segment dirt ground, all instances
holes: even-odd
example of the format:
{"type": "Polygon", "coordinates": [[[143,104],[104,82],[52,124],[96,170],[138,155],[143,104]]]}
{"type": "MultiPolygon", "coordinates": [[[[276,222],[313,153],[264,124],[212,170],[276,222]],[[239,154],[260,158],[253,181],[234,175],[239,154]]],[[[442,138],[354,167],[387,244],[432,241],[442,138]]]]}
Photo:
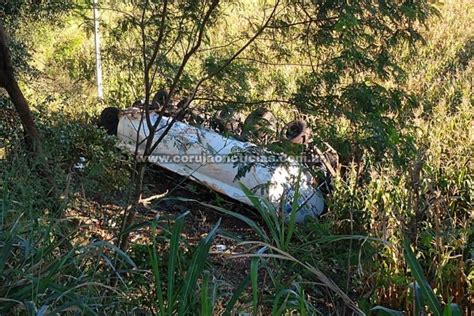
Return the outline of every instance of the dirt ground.
{"type": "MultiPolygon", "coordinates": [[[[229,299],[235,289],[249,273],[250,262],[248,258],[231,258],[234,254],[242,252],[243,248],[238,245],[240,240],[256,240],[255,234],[245,223],[231,216],[221,213],[200,203],[208,203],[242,214],[256,221],[260,220],[250,207],[210,190],[205,187],[157,166],[150,166],[145,179],[145,191],[144,198],[168,192],[165,199],[155,201],[141,207],[136,218],[136,223],[146,222],[156,217],[173,219],[176,215],[188,212],[183,233],[187,243],[195,246],[214,226],[221,219],[219,232],[213,243],[209,256],[213,277],[219,282],[219,291],[226,293],[222,299],[229,299]],[[181,201],[176,198],[183,198],[196,200],[200,202],[181,201]]],[[[66,219],[79,229],[81,240],[77,239],[76,243],[85,244],[95,240],[104,240],[114,244],[124,210],[126,206],[108,201],[99,195],[92,197],[78,196],[74,201],[73,206],[67,211],[66,219]]],[[[145,245],[150,243],[150,229],[148,224],[134,230],[130,237],[133,245],[145,245]]]]}

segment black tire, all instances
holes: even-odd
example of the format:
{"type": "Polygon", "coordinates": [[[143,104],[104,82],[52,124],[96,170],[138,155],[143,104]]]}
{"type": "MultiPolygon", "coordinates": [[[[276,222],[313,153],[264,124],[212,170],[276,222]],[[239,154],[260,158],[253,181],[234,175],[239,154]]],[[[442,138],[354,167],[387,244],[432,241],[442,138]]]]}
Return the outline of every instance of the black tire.
{"type": "Polygon", "coordinates": [[[111,135],[117,135],[117,131],[119,120],[119,115],[120,111],[118,108],[112,107],[107,107],[101,112],[98,124],[99,129],[100,128],[104,128],[110,136],[111,135]]]}
{"type": "Polygon", "coordinates": [[[222,133],[229,132],[233,133],[237,135],[240,135],[242,127],[241,121],[240,121],[238,113],[237,113],[228,107],[224,107],[224,108],[220,110],[214,115],[213,122],[217,131],[222,133]]]}
{"type": "Polygon", "coordinates": [[[248,115],[243,124],[243,133],[244,137],[249,138],[266,138],[276,134],[277,126],[277,120],[273,114],[273,113],[264,108],[258,108],[248,115]]]}
{"type": "Polygon", "coordinates": [[[306,121],[299,119],[301,120],[295,120],[291,122],[284,127],[282,131],[282,138],[292,143],[299,144],[307,144],[310,140],[311,135],[311,131],[307,125],[306,121]]]}

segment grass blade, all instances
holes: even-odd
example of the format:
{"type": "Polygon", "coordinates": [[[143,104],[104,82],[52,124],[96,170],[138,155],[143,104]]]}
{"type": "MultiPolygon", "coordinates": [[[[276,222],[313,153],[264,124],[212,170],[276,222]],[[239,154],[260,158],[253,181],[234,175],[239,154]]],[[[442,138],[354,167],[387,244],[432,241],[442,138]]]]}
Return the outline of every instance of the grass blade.
{"type": "Polygon", "coordinates": [[[167,294],[168,310],[168,314],[171,315],[173,311],[174,307],[172,303],[176,301],[173,298],[174,294],[175,278],[175,274],[177,262],[179,245],[180,241],[180,235],[183,229],[185,216],[189,213],[187,212],[178,217],[175,222],[172,232],[170,243],[170,248],[168,266],[168,272],[167,279],[168,283],[167,294]]]}
{"type": "Polygon", "coordinates": [[[223,208],[210,204],[209,204],[192,199],[180,198],[175,198],[172,200],[176,200],[186,202],[193,202],[215,210],[223,214],[231,216],[240,220],[246,224],[251,228],[257,233],[259,237],[266,241],[270,241],[266,233],[256,222],[249,218],[243,215],[223,208]]]}
{"type": "Polygon", "coordinates": [[[251,280],[250,273],[240,284],[236,290],[234,292],[226,307],[225,312],[224,310],[223,316],[230,316],[234,308],[235,304],[239,298],[248,286],[250,284],[251,280]]]}
{"type": "Polygon", "coordinates": [[[289,216],[288,225],[288,231],[286,235],[285,241],[283,250],[288,250],[289,245],[294,232],[296,228],[296,217],[299,207],[298,208],[298,203],[300,196],[300,192],[299,194],[300,189],[301,171],[300,169],[297,180],[295,188],[295,192],[292,200],[290,218],[289,216]]]}
{"type": "Polygon", "coordinates": [[[211,316],[213,311],[213,304],[212,300],[209,299],[209,284],[210,274],[208,273],[204,273],[203,282],[200,293],[201,303],[201,311],[200,315],[207,316],[211,316]]]}
{"type": "Polygon", "coordinates": [[[153,241],[150,252],[151,264],[152,272],[154,276],[156,296],[156,299],[158,302],[159,313],[161,314],[165,309],[163,293],[161,286],[162,285],[160,269],[159,261],[157,251],[156,238],[155,234],[157,225],[156,226],[156,221],[152,221],[152,233],[153,231],[152,239],[153,241]]]}
{"type": "Polygon", "coordinates": [[[415,255],[411,249],[409,242],[406,239],[403,244],[404,247],[405,257],[410,268],[413,276],[416,280],[420,288],[420,292],[421,292],[428,305],[435,316],[441,316],[442,312],[441,307],[439,303],[424,274],[422,269],[415,256],[415,255]]]}
{"type": "Polygon", "coordinates": [[[444,307],[443,316],[462,316],[461,311],[458,305],[457,304],[449,303],[444,307]]]}
{"type": "Polygon", "coordinates": [[[375,312],[376,315],[385,316],[404,316],[403,312],[391,309],[381,306],[376,306],[369,310],[372,312],[375,312]]]}
{"type": "Polygon", "coordinates": [[[185,315],[188,310],[191,306],[189,300],[195,296],[194,290],[196,286],[198,278],[201,274],[207,261],[207,258],[209,254],[209,250],[216,235],[221,221],[220,219],[217,223],[205,238],[200,241],[196,249],[191,262],[190,267],[186,274],[183,287],[180,293],[180,303],[178,311],[178,315],[185,315]]]}
{"type": "Polygon", "coordinates": [[[252,299],[253,315],[258,315],[257,311],[258,307],[258,272],[259,258],[252,258],[250,268],[250,274],[252,286],[252,299]]]}

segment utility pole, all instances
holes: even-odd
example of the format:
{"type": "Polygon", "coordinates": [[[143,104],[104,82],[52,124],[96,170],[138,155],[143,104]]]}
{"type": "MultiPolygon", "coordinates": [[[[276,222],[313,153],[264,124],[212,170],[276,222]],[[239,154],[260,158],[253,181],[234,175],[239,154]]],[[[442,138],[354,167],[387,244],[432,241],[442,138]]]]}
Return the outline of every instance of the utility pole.
{"type": "Polygon", "coordinates": [[[97,3],[98,0],[93,0],[93,7],[94,29],[95,50],[96,68],[96,80],[98,99],[103,101],[103,91],[102,70],[101,56],[100,47],[99,23],[99,18],[98,14],[97,3]]]}

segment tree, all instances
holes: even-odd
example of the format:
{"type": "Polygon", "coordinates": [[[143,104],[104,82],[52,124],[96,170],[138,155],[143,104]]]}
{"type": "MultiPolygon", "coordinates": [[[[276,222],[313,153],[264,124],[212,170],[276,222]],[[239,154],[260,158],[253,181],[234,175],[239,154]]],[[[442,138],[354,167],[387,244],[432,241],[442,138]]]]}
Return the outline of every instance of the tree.
{"type": "MultiPolygon", "coordinates": [[[[415,104],[416,99],[403,89],[404,72],[400,66],[400,47],[404,46],[408,52],[422,37],[418,32],[429,16],[438,13],[429,1],[407,1],[387,0],[381,1],[363,0],[353,2],[341,1],[300,1],[288,2],[285,13],[281,15],[273,35],[282,44],[290,35],[298,40],[298,52],[310,65],[297,80],[297,90],[292,99],[294,104],[302,111],[319,118],[319,129],[324,137],[336,139],[330,135],[337,135],[334,118],[344,119],[349,122],[350,132],[340,136],[339,142],[353,147],[345,156],[359,156],[364,149],[373,153],[376,159],[381,159],[389,153],[398,161],[410,146],[410,140],[399,133],[405,121],[403,110],[415,104]]],[[[284,50],[281,56],[286,57],[284,50]]]]}
{"type": "Polygon", "coordinates": [[[33,150],[36,151],[40,149],[40,135],[36,126],[27,101],[22,92],[15,77],[14,69],[11,60],[7,37],[2,22],[0,22],[0,86],[6,89],[16,109],[24,130],[27,142],[31,145],[33,150]]]}
{"type": "MultiPolygon", "coordinates": [[[[139,95],[144,97],[144,123],[153,133],[161,120],[164,108],[159,109],[160,116],[154,125],[149,120],[149,107],[152,91],[165,86],[169,90],[164,107],[176,96],[186,99],[180,113],[202,100],[212,106],[259,106],[276,102],[283,108],[312,115],[315,120],[312,124],[321,139],[328,140],[348,159],[359,159],[363,150],[369,150],[377,158],[383,158],[390,149],[393,156],[401,157],[410,144],[399,132],[403,122],[402,109],[415,101],[402,89],[403,72],[393,51],[399,45],[411,45],[421,38],[417,32],[418,24],[423,23],[434,8],[426,1],[409,2],[367,0],[351,3],[344,1],[290,1],[262,2],[260,10],[254,16],[246,15],[245,20],[220,23],[221,17],[226,15],[226,9],[235,10],[246,2],[234,2],[221,4],[216,1],[177,2],[143,0],[133,5],[119,4],[110,10],[122,16],[110,26],[108,42],[105,46],[106,63],[117,63],[121,69],[128,69],[128,75],[123,78],[130,87],[130,76],[136,76],[140,69],[142,87],[135,86],[139,95]],[[343,135],[335,131],[341,120],[348,122],[349,132],[343,135]],[[229,24],[231,33],[222,38],[218,37],[229,24]]],[[[166,131],[159,140],[147,139],[144,154],[145,160],[165,135],[166,131]]],[[[142,190],[138,184],[136,200],[142,190]]],[[[135,171],[138,178],[145,170],[135,171]]]]}
{"type": "MultiPolygon", "coordinates": [[[[191,74],[186,72],[189,66],[190,60],[198,54],[203,43],[206,39],[209,27],[219,18],[220,0],[175,3],[165,0],[157,4],[152,1],[145,0],[140,3],[141,12],[138,17],[126,16],[127,27],[137,27],[141,38],[141,44],[144,98],[142,118],[138,131],[145,123],[149,133],[146,139],[140,161],[136,163],[134,178],[135,186],[131,205],[124,215],[121,232],[117,243],[124,251],[128,246],[129,231],[134,221],[136,211],[140,202],[143,189],[143,179],[147,164],[147,159],[167,134],[176,121],[184,112],[188,110],[203,84],[227,69],[270,25],[276,14],[280,1],[276,1],[268,10],[268,15],[263,18],[253,34],[247,36],[246,40],[210,72],[202,72],[189,83],[191,74]],[[159,75],[162,83],[168,83],[166,96],[158,109],[159,116],[153,123],[150,117],[150,105],[152,88],[159,75]],[[182,98],[179,111],[168,124],[157,140],[155,136],[165,110],[171,103],[179,90],[182,98]],[[178,46],[184,47],[183,51],[176,51],[178,46]],[[157,34],[151,39],[148,34],[157,34]]],[[[135,153],[137,157],[139,142],[135,153]]]]}
{"type": "Polygon", "coordinates": [[[20,119],[25,135],[25,139],[33,151],[37,152],[40,148],[40,135],[34,121],[33,116],[27,101],[20,88],[16,77],[18,68],[28,68],[28,62],[24,57],[29,55],[23,50],[12,55],[11,45],[14,35],[14,30],[22,23],[30,18],[35,19],[43,19],[52,21],[62,13],[66,12],[72,8],[72,4],[68,1],[56,0],[46,2],[35,0],[20,0],[18,1],[9,1],[0,3],[0,86],[6,90],[12,101],[20,119]]]}

